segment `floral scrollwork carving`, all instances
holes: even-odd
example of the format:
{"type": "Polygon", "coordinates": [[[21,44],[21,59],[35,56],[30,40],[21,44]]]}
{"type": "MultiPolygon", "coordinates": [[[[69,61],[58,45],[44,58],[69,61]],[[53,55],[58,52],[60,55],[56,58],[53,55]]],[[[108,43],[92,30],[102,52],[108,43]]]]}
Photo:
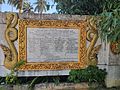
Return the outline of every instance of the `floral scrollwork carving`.
{"type": "Polygon", "coordinates": [[[7,13],[6,18],[7,19],[6,23],[5,38],[9,46],[9,47],[6,46],[1,44],[0,46],[2,49],[4,53],[5,57],[4,62],[4,66],[8,69],[12,69],[13,67],[17,62],[18,55],[17,52],[16,48],[14,44],[14,41],[16,41],[18,37],[18,33],[16,27],[16,26],[18,22],[18,17],[16,13],[7,13]]]}

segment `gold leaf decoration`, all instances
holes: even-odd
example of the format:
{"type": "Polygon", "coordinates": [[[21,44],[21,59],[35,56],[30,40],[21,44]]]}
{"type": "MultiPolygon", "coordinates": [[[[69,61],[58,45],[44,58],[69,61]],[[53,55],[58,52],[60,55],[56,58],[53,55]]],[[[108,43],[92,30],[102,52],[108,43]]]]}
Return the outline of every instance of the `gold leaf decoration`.
{"type": "Polygon", "coordinates": [[[5,34],[5,38],[9,46],[8,48],[7,46],[0,44],[2,45],[0,45],[4,53],[5,58],[4,61],[4,66],[8,69],[12,69],[17,62],[18,58],[17,60],[18,57],[16,48],[14,44],[14,41],[16,41],[18,37],[18,33],[16,27],[16,26],[18,23],[18,17],[16,13],[7,13],[6,20],[7,18],[7,23],[6,21],[7,24],[5,34]]]}

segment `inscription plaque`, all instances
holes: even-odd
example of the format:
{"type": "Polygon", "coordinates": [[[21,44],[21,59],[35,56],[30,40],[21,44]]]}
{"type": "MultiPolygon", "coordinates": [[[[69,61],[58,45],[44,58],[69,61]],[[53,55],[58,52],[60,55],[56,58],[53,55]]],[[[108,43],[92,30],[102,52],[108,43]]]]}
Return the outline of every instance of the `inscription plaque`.
{"type": "Polygon", "coordinates": [[[78,56],[79,58],[78,51],[78,47],[80,46],[78,46],[80,30],[76,29],[66,29],[62,28],[64,29],[52,28],[27,28],[27,62],[43,62],[64,61],[74,61],[78,62],[78,56]]]}
{"type": "Polygon", "coordinates": [[[76,21],[58,20],[33,20],[23,19],[19,19],[19,25],[18,40],[19,44],[18,57],[18,61],[23,60],[26,62],[24,66],[23,64],[19,69],[20,70],[61,70],[74,69],[78,69],[83,68],[87,66],[87,57],[86,38],[86,27],[85,21],[76,21]]]}

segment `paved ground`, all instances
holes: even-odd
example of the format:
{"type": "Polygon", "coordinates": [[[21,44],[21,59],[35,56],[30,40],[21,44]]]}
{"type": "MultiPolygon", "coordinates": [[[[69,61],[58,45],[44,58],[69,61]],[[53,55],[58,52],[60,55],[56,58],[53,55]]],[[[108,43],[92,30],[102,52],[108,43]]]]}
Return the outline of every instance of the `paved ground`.
{"type": "Polygon", "coordinates": [[[120,90],[120,87],[114,87],[112,88],[97,88],[95,89],[91,88],[88,90],[120,90]]]}
{"type": "MultiPolygon", "coordinates": [[[[63,86],[59,86],[49,87],[49,86],[41,88],[43,87],[40,85],[38,85],[34,87],[35,88],[30,90],[120,90],[120,87],[106,88],[101,87],[93,88],[88,87],[90,88],[86,87],[86,88],[83,87],[82,89],[82,86],[78,87],[80,86],[75,87],[77,88],[69,86],[65,87],[63,86]]],[[[27,85],[23,85],[17,86],[16,85],[11,87],[12,86],[7,86],[5,85],[1,86],[0,84],[0,90],[29,90],[27,85]]]]}

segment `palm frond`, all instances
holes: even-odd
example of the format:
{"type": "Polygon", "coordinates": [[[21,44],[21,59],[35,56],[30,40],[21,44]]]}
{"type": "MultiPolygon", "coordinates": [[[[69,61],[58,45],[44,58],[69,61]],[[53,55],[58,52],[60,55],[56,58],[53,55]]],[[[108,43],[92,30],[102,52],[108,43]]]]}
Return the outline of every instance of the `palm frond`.
{"type": "Polygon", "coordinates": [[[47,4],[45,0],[38,0],[34,3],[36,6],[34,11],[36,11],[42,13],[42,12],[47,10],[47,4]]]}

